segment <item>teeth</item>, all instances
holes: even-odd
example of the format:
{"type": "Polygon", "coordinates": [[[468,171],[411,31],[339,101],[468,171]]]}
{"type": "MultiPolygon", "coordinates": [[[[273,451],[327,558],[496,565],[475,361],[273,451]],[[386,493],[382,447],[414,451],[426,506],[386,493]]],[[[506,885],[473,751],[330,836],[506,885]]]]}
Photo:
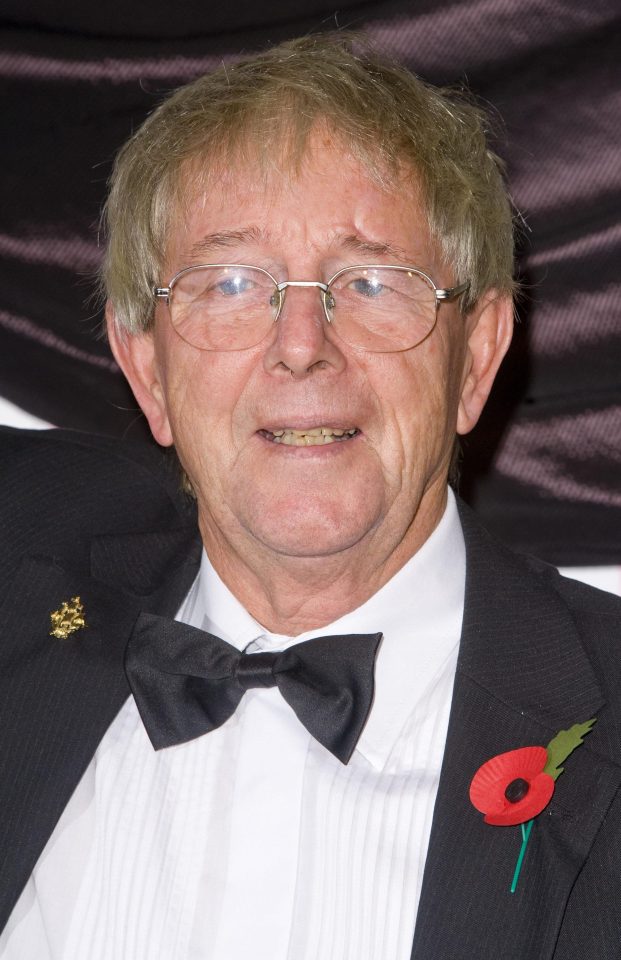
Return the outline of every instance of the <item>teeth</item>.
{"type": "Polygon", "coordinates": [[[304,446],[323,445],[350,438],[358,432],[356,427],[347,430],[324,427],[317,427],[304,430],[280,429],[266,432],[274,442],[286,445],[304,446]]]}

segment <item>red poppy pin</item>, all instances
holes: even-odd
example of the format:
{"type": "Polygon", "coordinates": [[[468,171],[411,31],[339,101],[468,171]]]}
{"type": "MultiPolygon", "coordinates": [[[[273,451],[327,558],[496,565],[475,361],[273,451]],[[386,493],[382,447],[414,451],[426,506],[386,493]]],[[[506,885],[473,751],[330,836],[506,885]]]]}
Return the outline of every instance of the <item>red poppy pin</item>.
{"type": "Polygon", "coordinates": [[[477,771],[472,780],[469,793],[472,804],[483,814],[485,823],[500,826],[521,825],[522,842],[511,885],[511,893],[515,892],[534,818],[545,809],[552,797],[556,780],[563,771],[562,764],[581,743],[596,722],[596,717],[586,722],[561,731],[551,740],[547,747],[537,746],[524,747],[497,755],[483,764],[477,771]]]}

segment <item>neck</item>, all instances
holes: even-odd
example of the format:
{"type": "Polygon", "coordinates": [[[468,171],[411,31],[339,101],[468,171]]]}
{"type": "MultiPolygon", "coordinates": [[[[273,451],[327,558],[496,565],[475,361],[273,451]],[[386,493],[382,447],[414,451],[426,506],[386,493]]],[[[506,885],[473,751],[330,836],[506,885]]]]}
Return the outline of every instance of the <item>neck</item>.
{"type": "Polygon", "coordinates": [[[446,505],[446,489],[441,498],[436,498],[430,503],[422,501],[412,522],[401,538],[395,535],[386,546],[383,530],[381,544],[379,532],[370,533],[354,546],[330,555],[308,556],[290,556],[272,551],[256,541],[249,543],[247,537],[226,537],[199,510],[199,524],[204,545],[211,563],[221,579],[253,617],[270,632],[288,636],[296,636],[307,631],[321,628],[360,606],[381,588],[422,546],[440,521],[446,505]]]}

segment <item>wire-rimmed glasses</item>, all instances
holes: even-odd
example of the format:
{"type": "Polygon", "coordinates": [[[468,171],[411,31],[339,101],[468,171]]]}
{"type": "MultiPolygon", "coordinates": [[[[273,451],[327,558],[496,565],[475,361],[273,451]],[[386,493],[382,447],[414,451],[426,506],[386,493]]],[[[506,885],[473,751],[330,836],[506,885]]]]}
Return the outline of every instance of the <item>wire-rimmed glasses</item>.
{"type": "Polygon", "coordinates": [[[367,264],[344,267],[325,283],[318,281],[278,281],[264,268],[245,264],[202,264],[185,268],[174,275],[167,287],[154,287],[154,296],[168,304],[173,327],[186,342],[202,350],[221,351],[243,350],[257,345],[280,316],[288,287],[314,287],[319,290],[327,322],[343,340],[352,346],[373,352],[397,352],[413,348],[426,339],[435,327],[439,304],[457,299],[470,285],[465,283],[446,289],[437,287],[429,276],[417,267],[367,264]]]}

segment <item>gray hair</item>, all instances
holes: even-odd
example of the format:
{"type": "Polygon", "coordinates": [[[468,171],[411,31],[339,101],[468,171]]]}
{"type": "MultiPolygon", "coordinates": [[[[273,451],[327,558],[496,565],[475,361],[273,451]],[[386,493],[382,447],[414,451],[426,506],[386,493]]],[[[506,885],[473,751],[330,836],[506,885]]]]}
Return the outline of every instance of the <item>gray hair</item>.
{"type": "Polygon", "coordinates": [[[503,164],[487,144],[488,120],[483,111],[464,94],[431,86],[403,67],[360,46],[358,39],[342,33],[307,37],[287,42],[200,78],[174,92],[148,118],[117,155],[104,214],[109,243],[102,269],[102,288],[114,305],[120,326],[133,333],[149,329],[154,314],[153,286],[171,278],[159,276],[166,258],[168,234],[189,192],[223,161],[256,160],[265,168],[274,162],[275,147],[280,164],[299,165],[312,130],[321,122],[367,167],[372,177],[389,186],[406,172],[420,184],[429,227],[445,262],[453,269],[455,283],[471,281],[462,306],[467,311],[486,290],[513,293],[513,213],[503,179],[503,164]]]}

